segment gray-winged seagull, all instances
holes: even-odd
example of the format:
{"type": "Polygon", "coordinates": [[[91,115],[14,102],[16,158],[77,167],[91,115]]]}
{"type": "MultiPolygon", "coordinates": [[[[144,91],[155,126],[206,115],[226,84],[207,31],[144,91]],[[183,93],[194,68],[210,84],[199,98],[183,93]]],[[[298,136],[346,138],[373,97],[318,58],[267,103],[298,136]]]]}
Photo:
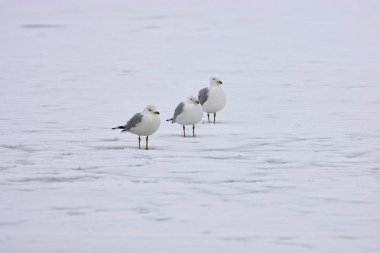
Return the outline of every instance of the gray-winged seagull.
{"type": "Polygon", "coordinates": [[[173,118],[167,120],[167,121],[171,121],[173,123],[177,123],[183,126],[183,133],[184,137],[186,137],[185,128],[186,125],[192,125],[193,131],[193,138],[195,135],[195,124],[199,122],[202,118],[202,108],[199,104],[199,102],[197,98],[193,96],[189,96],[186,101],[180,103],[175,110],[173,117],[173,118]]]}
{"type": "Polygon", "coordinates": [[[139,147],[140,150],[141,136],[146,136],[146,149],[148,149],[148,137],[158,130],[160,124],[160,120],[159,113],[156,108],[152,105],[147,105],[142,113],[137,113],[124,125],[112,128],[113,129],[124,129],[120,132],[130,132],[134,134],[138,135],[139,147]]]}
{"type": "Polygon", "coordinates": [[[214,113],[214,123],[215,125],[216,113],[217,112],[223,109],[226,104],[226,97],[224,92],[221,86],[224,83],[217,77],[214,76],[210,78],[210,87],[208,88],[204,88],[199,91],[198,97],[203,109],[203,111],[207,112],[208,119],[208,123],[210,123],[210,113],[214,113]]]}

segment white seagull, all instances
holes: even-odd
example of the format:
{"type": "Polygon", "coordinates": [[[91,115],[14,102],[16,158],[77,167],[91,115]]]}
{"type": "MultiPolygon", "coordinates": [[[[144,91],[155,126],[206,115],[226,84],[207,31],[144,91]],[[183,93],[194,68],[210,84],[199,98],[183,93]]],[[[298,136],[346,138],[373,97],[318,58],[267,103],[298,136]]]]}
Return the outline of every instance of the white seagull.
{"type": "Polygon", "coordinates": [[[185,130],[185,125],[192,125],[193,131],[193,138],[195,135],[195,124],[199,122],[202,118],[202,113],[203,115],[202,109],[197,98],[193,96],[189,96],[186,101],[180,103],[175,110],[173,117],[173,118],[167,120],[167,121],[171,121],[173,123],[177,123],[183,126],[183,133],[184,137],[186,137],[185,130]]]}
{"type": "Polygon", "coordinates": [[[148,137],[157,131],[160,125],[160,120],[159,113],[156,108],[152,105],[147,105],[141,113],[137,113],[124,125],[112,128],[113,129],[124,129],[120,132],[130,132],[134,134],[138,135],[139,146],[139,150],[140,148],[141,136],[146,136],[146,148],[148,151],[148,137]]]}
{"type": "Polygon", "coordinates": [[[198,98],[203,109],[203,111],[207,112],[208,119],[208,123],[210,123],[210,113],[214,113],[214,125],[215,123],[216,113],[224,108],[226,104],[226,97],[224,92],[221,86],[224,83],[217,77],[214,76],[210,78],[210,87],[208,88],[204,88],[199,91],[198,98]]]}

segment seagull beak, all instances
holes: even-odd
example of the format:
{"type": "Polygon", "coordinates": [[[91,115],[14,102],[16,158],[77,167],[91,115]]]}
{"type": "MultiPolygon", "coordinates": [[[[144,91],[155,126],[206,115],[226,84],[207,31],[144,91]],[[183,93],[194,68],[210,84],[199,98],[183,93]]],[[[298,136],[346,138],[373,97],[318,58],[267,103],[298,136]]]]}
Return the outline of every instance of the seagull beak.
{"type": "Polygon", "coordinates": [[[195,101],[196,105],[197,104],[201,103],[199,101],[195,101]]]}
{"type": "Polygon", "coordinates": [[[153,113],[158,115],[161,114],[157,111],[156,111],[153,113]]]}
{"type": "Polygon", "coordinates": [[[216,81],[220,84],[222,84],[224,83],[220,80],[216,81]]]}

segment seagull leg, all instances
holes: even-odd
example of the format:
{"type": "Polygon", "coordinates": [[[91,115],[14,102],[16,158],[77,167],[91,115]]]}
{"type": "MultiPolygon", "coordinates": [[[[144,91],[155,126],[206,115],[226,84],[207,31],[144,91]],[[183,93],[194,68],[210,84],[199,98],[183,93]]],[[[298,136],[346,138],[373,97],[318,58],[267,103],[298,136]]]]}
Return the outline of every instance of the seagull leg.
{"type": "Polygon", "coordinates": [[[207,113],[208,119],[208,123],[210,123],[210,117],[209,113],[207,113]]]}
{"type": "Polygon", "coordinates": [[[215,112],[214,115],[214,123],[215,125],[216,114],[215,112]]]}
{"type": "Polygon", "coordinates": [[[148,150],[148,136],[146,136],[146,150],[148,150]]]}
{"type": "Polygon", "coordinates": [[[183,131],[184,137],[186,137],[185,132],[185,125],[183,125],[183,131]]]}
{"type": "Polygon", "coordinates": [[[142,137],[138,136],[139,146],[139,150],[140,148],[141,138],[142,137]]]}
{"type": "Polygon", "coordinates": [[[195,135],[195,125],[193,125],[193,138],[195,135]]]}

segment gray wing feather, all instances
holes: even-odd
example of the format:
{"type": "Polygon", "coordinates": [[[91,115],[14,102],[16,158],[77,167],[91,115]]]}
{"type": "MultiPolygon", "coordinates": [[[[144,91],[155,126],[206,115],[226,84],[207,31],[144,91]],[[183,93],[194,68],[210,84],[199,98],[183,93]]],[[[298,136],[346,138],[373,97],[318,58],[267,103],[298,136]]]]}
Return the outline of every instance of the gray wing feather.
{"type": "Polygon", "coordinates": [[[178,115],[179,115],[183,112],[183,108],[185,104],[184,102],[181,102],[177,107],[175,110],[172,122],[175,122],[176,119],[178,115]]]}
{"type": "Polygon", "coordinates": [[[200,90],[198,95],[198,99],[199,99],[201,105],[202,105],[206,102],[208,98],[208,94],[209,90],[208,88],[204,88],[200,90]]]}
{"type": "Polygon", "coordinates": [[[140,113],[136,113],[127,123],[124,130],[122,131],[130,131],[130,129],[134,127],[139,123],[142,121],[143,115],[140,113]]]}

